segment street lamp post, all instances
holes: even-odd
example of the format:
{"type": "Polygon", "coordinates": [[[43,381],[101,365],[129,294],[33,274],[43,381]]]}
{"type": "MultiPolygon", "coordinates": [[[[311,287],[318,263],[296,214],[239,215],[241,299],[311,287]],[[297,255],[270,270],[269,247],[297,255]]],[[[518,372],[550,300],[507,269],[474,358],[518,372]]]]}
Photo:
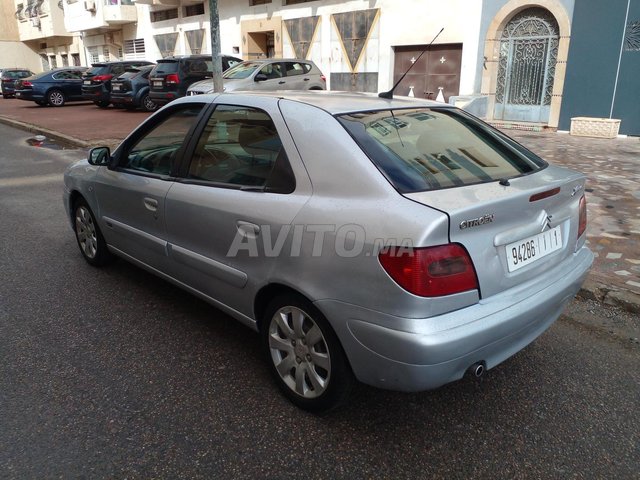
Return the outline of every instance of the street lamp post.
{"type": "Polygon", "coordinates": [[[213,82],[214,92],[223,92],[222,65],[220,42],[220,31],[218,5],[218,0],[209,0],[210,18],[210,31],[211,41],[213,70],[213,82]]]}

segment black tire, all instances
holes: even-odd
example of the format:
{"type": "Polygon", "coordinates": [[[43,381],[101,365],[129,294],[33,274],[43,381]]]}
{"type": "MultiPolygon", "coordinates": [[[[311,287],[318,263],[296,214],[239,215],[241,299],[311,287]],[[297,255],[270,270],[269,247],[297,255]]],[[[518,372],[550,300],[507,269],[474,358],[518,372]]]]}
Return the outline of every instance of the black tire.
{"type": "Polygon", "coordinates": [[[4,94],[2,95],[4,99],[6,99],[10,98],[10,95],[4,94]]]}
{"type": "Polygon", "coordinates": [[[81,252],[86,261],[90,264],[97,267],[103,266],[111,262],[114,258],[108,249],[104,238],[96,221],[93,213],[87,203],[83,198],[79,198],[74,204],[73,209],[73,223],[76,239],[81,252]]]}
{"type": "Polygon", "coordinates": [[[326,412],[345,402],[355,380],[344,351],[335,333],[322,313],[303,297],[295,294],[287,294],[275,298],[267,307],[261,325],[261,337],[263,350],[270,369],[279,388],[290,401],[302,409],[316,413],[326,412]],[[297,322],[298,328],[294,326],[295,318],[302,319],[297,322]]]}
{"type": "Polygon", "coordinates": [[[47,103],[55,107],[60,107],[64,106],[66,100],[64,95],[62,91],[55,89],[48,92],[47,97],[47,103]]]}
{"type": "Polygon", "coordinates": [[[140,107],[143,111],[148,112],[150,112],[154,111],[158,109],[158,105],[152,101],[149,95],[150,94],[144,94],[140,101],[140,107]]]}
{"type": "Polygon", "coordinates": [[[46,101],[42,101],[38,100],[40,101],[35,101],[35,103],[39,106],[43,107],[47,105],[47,102],[46,101]]]}
{"type": "Polygon", "coordinates": [[[110,103],[109,101],[96,101],[95,104],[97,106],[100,108],[101,108],[105,109],[109,107],[110,103]]]}

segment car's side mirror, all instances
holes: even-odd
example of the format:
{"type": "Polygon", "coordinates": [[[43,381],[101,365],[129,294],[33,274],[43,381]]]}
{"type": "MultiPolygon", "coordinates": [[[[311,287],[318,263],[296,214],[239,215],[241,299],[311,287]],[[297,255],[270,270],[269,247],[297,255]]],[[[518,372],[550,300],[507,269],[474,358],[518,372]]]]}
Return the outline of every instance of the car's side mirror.
{"type": "Polygon", "coordinates": [[[89,164],[96,166],[105,166],[109,165],[111,160],[110,149],[107,147],[96,147],[91,149],[89,153],[88,160],[89,164]]]}
{"type": "Polygon", "coordinates": [[[268,80],[267,74],[259,73],[254,77],[254,81],[257,82],[264,81],[268,80]]]}

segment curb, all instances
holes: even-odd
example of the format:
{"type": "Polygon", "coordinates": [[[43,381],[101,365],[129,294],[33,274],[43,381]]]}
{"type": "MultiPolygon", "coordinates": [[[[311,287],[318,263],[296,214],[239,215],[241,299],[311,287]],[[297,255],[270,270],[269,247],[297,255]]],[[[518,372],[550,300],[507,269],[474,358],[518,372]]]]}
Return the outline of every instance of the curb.
{"type": "Polygon", "coordinates": [[[631,313],[640,313],[640,294],[613,286],[598,274],[594,272],[590,272],[577,295],[580,298],[597,301],[604,304],[616,307],[631,313]]]}
{"type": "Polygon", "coordinates": [[[32,124],[9,118],[0,116],[0,123],[27,131],[36,134],[41,134],[47,136],[47,137],[79,148],[88,149],[97,146],[110,146],[117,145],[123,140],[119,139],[99,139],[90,141],[86,141],[32,124]]]}
{"type": "MultiPolygon", "coordinates": [[[[616,307],[632,313],[640,313],[640,294],[627,290],[615,287],[598,273],[591,271],[579,291],[576,297],[588,300],[593,300],[607,305],[616,307]]],[[[102,139],[88,142],[77,138],[31,124],[0,116],[0,123],[15,127],[37,134],[42,134],[53,139],[58,140],[77,147],[87,149],[96,146],[105,145],[113,147],[122,141],[119,139],[102,139]]]]}

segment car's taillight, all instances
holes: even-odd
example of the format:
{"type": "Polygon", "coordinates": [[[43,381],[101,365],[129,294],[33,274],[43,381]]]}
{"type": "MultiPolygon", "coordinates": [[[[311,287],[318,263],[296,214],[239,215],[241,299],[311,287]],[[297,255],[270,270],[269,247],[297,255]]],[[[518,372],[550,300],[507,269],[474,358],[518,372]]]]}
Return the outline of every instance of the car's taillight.
{"type": "Polygon", "coordinates": [[[578,239],[585,233],[587,226],[587,213],[586,198],[584,195],[580,198],[579,207],[579,216],[578,239]]]}
{"type": "Polygon", "coordinates": [[[421,248],[391,247],[384,250],[379,254],[379,260],[384,269],[396,283],[406,290],[415,295],[426,297],[434,297],[454,294],[470,290],[478,289],[477,277],[473,263],[467,251],[462,245],[453,243],[439,246],[421,248]]]}
{"type": "Polygon", "coordinates": [[[34,85],[29,81],[22,81],[20,85],[22,87],[31,87],[34,85]]]}
{"type": "Polygon", "coordinates": [[[179,76],[176,74],[168,74],[165,79],[166,84],[179,84],[180,82],[179,76]]]}
{"type": "Polygon", "coordinates": [[[102,75],[97,75],[92,78],[92,81],[97,82],[105,82],[110,80],[114,77],[113,76],[112,74],[106,74],[102,75]]]}
{"type": "Polygon", "coordinates": [[[325,75],[321,75],[320,77],[323,82],[326,82],[326,78],[325,75]]]}

